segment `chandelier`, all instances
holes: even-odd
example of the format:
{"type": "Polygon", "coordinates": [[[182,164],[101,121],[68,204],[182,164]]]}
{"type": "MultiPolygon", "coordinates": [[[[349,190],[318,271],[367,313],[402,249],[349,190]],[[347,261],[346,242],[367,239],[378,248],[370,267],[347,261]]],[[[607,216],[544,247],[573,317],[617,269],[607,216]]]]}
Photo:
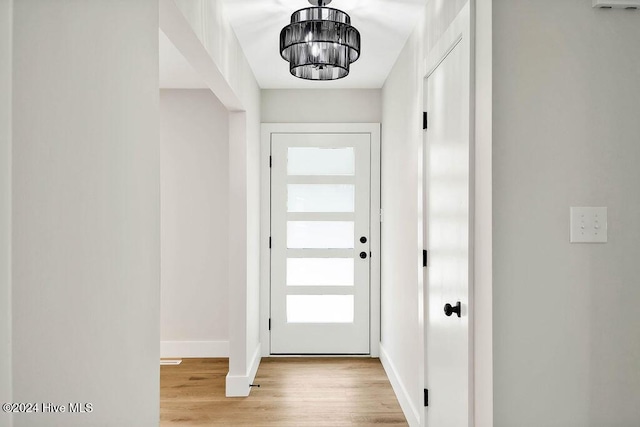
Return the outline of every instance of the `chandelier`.
{"type": "Polygon", "coordinates": [[[308,80],[334,80],[346,77],[349,73],[350,64],[358,59],[360,55],[360,34],[357,29],[350,25],[351,20],[349,15],[337,9],[324,7],[333,0],[308,0],[314,7],[304,8],[293,13],[291,17],[291,24],[283,28],[280,34],[280,51],[282,58],[290,63],[290,72],[293,76],[308,80]]]}

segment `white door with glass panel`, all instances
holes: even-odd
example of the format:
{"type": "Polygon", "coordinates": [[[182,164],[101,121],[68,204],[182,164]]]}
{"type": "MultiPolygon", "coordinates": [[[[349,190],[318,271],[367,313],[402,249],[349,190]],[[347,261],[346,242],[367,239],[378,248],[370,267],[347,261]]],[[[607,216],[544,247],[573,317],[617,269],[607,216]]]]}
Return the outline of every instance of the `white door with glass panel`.
{"type": "Polygon", "coordinates": [[[370,282],[370,154],[371,134],[272,133],[271,138],[272,169],[271,173],[271,354],[369,354],[370,282]]]}

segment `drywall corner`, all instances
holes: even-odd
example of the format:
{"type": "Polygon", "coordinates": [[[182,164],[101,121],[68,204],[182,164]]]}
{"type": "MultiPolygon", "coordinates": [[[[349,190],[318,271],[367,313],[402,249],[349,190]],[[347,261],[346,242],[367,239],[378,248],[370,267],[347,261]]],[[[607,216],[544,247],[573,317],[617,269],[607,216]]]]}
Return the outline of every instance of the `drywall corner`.
{"type": "Polygon", "coordinates": [[[259,343],[253,352],[253,356],[249,364],[246,374],[242,375],[232,375],[229,373],[226,378],[226,397],[245,397],[250,395],[251,388],[261,361],[261,346],[259,343]]]}

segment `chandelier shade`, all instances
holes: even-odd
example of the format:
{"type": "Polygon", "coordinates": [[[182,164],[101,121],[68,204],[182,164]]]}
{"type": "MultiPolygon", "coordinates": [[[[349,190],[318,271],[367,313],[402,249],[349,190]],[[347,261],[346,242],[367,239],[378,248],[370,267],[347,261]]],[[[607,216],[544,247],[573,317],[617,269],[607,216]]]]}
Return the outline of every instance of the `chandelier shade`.
{"type": "Polygon", "coordinates": [[[280,51],[282,58],[290,63],[290,71],[293,76],[309,80],[333,80],[345,77],[349,74],[350,64],[356,61],[360,55],[360,34],[357,29],[350,25],[351,21],[349,15],[337,9],[325,7],[326,1],[316,1],[321,6],[302,9],[292,13],[290,25],[283,28],[280,34],[280,51]]]}

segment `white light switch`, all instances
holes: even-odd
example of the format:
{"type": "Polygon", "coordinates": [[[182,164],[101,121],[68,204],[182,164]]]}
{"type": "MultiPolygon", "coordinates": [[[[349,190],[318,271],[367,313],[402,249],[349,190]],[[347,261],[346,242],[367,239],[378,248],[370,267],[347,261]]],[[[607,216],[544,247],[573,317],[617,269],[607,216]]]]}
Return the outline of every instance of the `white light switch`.
{"type": "Polygon", "coordinates": [[[570,207],[570,243],[607,243],[607,207],[570,207]]]}

